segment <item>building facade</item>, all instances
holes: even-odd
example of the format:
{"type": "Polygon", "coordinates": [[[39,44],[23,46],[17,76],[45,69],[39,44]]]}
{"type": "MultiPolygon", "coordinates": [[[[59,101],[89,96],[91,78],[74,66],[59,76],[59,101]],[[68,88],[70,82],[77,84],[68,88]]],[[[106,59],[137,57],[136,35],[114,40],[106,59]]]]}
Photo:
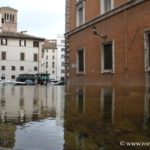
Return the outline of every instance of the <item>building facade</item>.
{"type": "Polygon", "coordinates": [[[64,80],[65,76],[65,43],[64,36],[62,35],[57,35],[57,62],[56,63],[57,67],[56,65],[57,69],[57,78],[60,80],[64,80]]]}
{"type": "Polygon", "coordinates": [[[26,73],[31,74],[38,73],[39,71],[39,66],[41,53],[41,49],[42,41],[45,39],[34,36],[29,35],[22,32],[17,32],[17,10],[14,9],[9,7],[1,7],[0,10],[0,20],[2,20],[0,26],[0,75],[1,79],[4,78],[7,80],[16,80],[16,79],[19,74],[23,74],[26,73]]]}
{"type": "Polygon", "coordinates": [[[56,66],[57,50],[57,41],[55,40],[45,40],[42,45],[42,57],[41,61],[42,59],[41,64],[41,72],[50,74],[50,78],[54,78],[55,80],[56,76],[56,69],[55,65],[56,66]]]}
{"type": "Polygon", "coordinates": [[[4,32],[17,32],[17,10],[10,7],[1,7],[0,10],[1,17],[1,21],[0,28],[1,26],[0,30],[4,32]]]}
{"type": "Polygon", "coordinates": [[[42,55],[41,72],[42,72],[50,74],[50,79],[61,80],[63,80],[65,76],[65,51],[64,44],[65,44],[64,40],[64,36],[58,34],[57,39],[53,40],[45,40],[42,47],[42,55]]]}
{"type": "Polygon", "coordinates": [[[123,85],[127,84],[134,85],[145,85],[145,80],[149,80],[150,52],[150,48],[149,44],[150,38],[150,24],[149,19],[150,15],[149,10],[150,5],[150,1],[146,0],[106,0],[98,0],[94,1],[86,0],[66,0],[66,31],[65,35],[66,41],[66,76],[70,84],[87,84],[110,85],[123,85]]]}

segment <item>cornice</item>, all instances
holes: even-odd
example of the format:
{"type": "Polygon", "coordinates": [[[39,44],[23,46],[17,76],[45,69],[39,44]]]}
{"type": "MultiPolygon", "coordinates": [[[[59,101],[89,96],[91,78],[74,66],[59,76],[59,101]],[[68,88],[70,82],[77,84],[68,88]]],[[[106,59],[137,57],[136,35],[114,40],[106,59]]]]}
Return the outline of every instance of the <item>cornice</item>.
{"type": "Polygon", "coordinates": [[[143,3],[148,1],[150,0],[131,0],[124,4],[119,6],[104,14],[96,17],[95,18],[88,21],[82,25],[81,25],[70,31],[65,33],[66,38],[68,36],[70,36],[85,29],[94,25],[113,16],[118,14],[129,9],[131,9],[131,8],[143,3]]]}

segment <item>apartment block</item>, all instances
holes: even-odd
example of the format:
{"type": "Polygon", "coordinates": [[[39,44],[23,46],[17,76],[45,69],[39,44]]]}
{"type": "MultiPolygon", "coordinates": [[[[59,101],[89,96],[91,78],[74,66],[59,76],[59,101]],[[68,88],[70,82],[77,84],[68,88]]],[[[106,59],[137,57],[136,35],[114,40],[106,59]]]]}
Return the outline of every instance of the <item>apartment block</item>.
{"type": "Polygon", "coordinates": [[[65,74],[65,49],[64,44],[65,46],[64,36],[62,35],[57,35],[57,38],[55,39],[46,40],[43,42],[42,49],[42,53],[41,66],[41,72],[50,74],[50,79],[60,80],[64,80],[65,74]]]}
{"type": "Polygon", "coordinates": [[[24,31],[20,32],[17,32],[17,10],[14,9],[10,7],[1,7],[0,10],[0,21],[1,19],[0,28],[0,75],[1,79],[12,80],[16,80],[17,76],[20,74],[32,74],[39,73],[39,68],[41,60],[41,55],[42,43],[44,40],[44,38],[42,38],[31,35],[26,34],[24,31]]]}

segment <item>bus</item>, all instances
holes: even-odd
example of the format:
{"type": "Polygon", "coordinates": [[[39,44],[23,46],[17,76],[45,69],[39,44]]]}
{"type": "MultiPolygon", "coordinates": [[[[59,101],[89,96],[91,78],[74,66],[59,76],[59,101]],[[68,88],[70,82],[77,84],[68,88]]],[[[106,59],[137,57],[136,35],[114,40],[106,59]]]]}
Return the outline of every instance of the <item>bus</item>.
{"type": "Polygon", "coordinates": [[[35,84],[39,84],[46,85],[49,81],[49,77],[50,75],[46,73],[39,73],[35,74],[19,74],[19,75],[16,79],[16,81],[21,82],[25,82],[29,80],[30,80],[35,84]]]}

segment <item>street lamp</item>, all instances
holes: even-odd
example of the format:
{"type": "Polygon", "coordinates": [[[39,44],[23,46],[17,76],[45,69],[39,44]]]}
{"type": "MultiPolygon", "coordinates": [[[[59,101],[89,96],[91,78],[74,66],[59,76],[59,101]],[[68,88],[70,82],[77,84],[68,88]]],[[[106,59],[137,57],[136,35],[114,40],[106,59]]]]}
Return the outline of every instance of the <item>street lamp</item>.
{"type": "Polygon", "coordinates": [[[96,30],[96,26],[92,26],[92,28],[93,34],[102,38],[105,39],[107,38],[107,35],[102,33],[98,33],[96,30]]]}
{"type": "Polygon", "coordinates": [[[27,33],[27,30],[23,30],[25,31],[20,31],[21,34],[26,33],[27,33]]]}

